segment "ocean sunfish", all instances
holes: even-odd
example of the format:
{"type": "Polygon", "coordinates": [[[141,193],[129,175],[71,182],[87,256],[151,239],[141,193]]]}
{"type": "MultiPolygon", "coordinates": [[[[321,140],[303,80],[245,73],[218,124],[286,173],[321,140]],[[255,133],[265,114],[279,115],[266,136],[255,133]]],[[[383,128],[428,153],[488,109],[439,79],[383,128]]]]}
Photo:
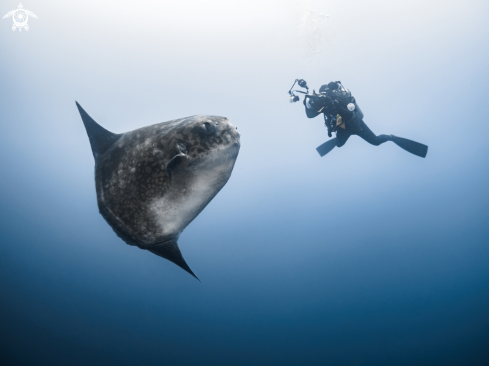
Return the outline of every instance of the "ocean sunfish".
{"type": "Polygon", "coordinates": [[[230,177],[240,148],[240,137],[236,127],[231,124],[227,118],[214,116],[193,116],[156,124],[121,134],[113,134],[99,125],[76,103],[87,132],[95,160],[95,178],[98,206],[101,214],[119,237],[127,243],[149,251],[174,263],[197,278],[185,261],[177,243],[178,237],[190,222],[198,215],[223,187],[230,177]]]}

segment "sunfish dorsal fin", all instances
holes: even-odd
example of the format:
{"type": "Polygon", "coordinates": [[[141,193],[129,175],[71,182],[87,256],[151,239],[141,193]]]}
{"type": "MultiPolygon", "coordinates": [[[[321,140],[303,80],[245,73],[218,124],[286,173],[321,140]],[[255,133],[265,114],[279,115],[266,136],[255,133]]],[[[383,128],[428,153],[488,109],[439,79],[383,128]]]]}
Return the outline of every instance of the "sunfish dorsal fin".
{"type": "Polygon", "coordinates": [[[78,109],[86,129],[88,135],[95,161],[97,161],[98,157],[107,151],[113,143],[119,139],[121,135],[119,134],[115,134],[105,129],[93,120],[77,102],[76,103],[78,109]]]}
{"type": "Polygon", "coordinates": [[[186,271],[200,281],[200,279],[195,275],[186,262],[183,257],[176,241],[174,240],[160,245],[156,245],[146,249],[149,251],[170,261],[174,263],[186,271]]]}

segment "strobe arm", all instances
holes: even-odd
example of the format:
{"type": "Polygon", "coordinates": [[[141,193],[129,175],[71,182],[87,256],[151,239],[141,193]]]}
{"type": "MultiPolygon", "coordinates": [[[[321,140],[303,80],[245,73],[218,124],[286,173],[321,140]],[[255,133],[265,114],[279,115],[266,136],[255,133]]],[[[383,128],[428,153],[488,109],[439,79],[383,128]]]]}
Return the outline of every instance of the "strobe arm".
{"type": "Polygon", "coordinates": [[[295,80],[292,86],[289,90],[288,92],[290,96],[289,101],[292,103],[299,101],[299,96],[298,96],[294,93],[296,92],[304,94],[307,94],[309,89],[308,89],[306,81],[302,79],[295,79],[295,80]],[[300,87],[306,88],[307,92],[305,92],[297,90],[293,90],[293,89],[296,84],[297,83],[298,83],[300,87]]]}
{"type": "MultiPolygon", "coordinates": [[[[295,79],[294,83],[293,84],[289,90],[288,93],[291,95],[293,95],[293,89],[296,83],[298,83],[300,87],[305,88],[307,91],[308,93],[309,89],[306,81],[302,79],[295,79]]],[[[306,94],[307,93],[301,92],[302,93],[306,94]]],[[[298,92],[300,92],[299,90],[298,92]]]]}
{"type": "Polygon", "coordinates": [[[297,83],[298,79],[295,79],[294,83],[293,84],[289,90],[289,92],[288,90],[289,95],[293,95],[292,90],[296,83],[297,83]]]}

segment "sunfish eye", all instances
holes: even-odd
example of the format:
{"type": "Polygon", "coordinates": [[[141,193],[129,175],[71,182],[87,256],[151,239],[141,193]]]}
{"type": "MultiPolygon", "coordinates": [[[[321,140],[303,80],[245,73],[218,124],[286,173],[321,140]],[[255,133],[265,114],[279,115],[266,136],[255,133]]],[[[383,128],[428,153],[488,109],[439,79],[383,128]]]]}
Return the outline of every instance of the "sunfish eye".
{"type": "Polygon", "coordinates": [[[204,122],[203,127],[206,133],[210,133],[214,132],[215,128],[214,125],[208,122],[204,122]]]}

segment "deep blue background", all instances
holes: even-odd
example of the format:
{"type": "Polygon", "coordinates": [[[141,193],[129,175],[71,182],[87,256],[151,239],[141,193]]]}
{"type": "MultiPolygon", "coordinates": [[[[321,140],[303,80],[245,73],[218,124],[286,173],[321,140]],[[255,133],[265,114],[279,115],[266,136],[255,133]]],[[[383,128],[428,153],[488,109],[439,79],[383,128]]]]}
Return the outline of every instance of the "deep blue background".
{"type": "MultiPolygon", "coordinates": [[[[309,5],[330,13],[327,54],[305,61],[302,35],[297,35],[296,26],[304,7],[293,2],[187,2],[182,6],[172,2],[64,2],[52,1],[23,3],[40,18],[29,20],[30,32],[11,32],[11,19],[2,19],[0,30],[0,359],[3,365],[489,365],[489,193],[487,100],[489,96],[488,3],[481,1],[373,1],[368,4],[353,0],[309,5]],[[98,213],[93,176],[93,159],[86,134],[75,106],[75,99],[103,126],[116,133],[196,113],[228,116],[241,132],[242,148],[230,181],[178,240],[187,261],[203,284],[166,260],[121,242],[98,213]],[[317,90],[322,83],[339,79],[352,90],[364,112],[366,122],[376,133],[391,133],[429,144],[427,159],[416,158],[389,142],[376,148],[355,137],[322,159],[314,149],[328,138],[320,119],[306,120],[302,104],[288,105],[286,92],[296,77],[303,77],[317,90]]],[[[18,6],[12,1],[0,10],[5,13],[18,6]]]]}

